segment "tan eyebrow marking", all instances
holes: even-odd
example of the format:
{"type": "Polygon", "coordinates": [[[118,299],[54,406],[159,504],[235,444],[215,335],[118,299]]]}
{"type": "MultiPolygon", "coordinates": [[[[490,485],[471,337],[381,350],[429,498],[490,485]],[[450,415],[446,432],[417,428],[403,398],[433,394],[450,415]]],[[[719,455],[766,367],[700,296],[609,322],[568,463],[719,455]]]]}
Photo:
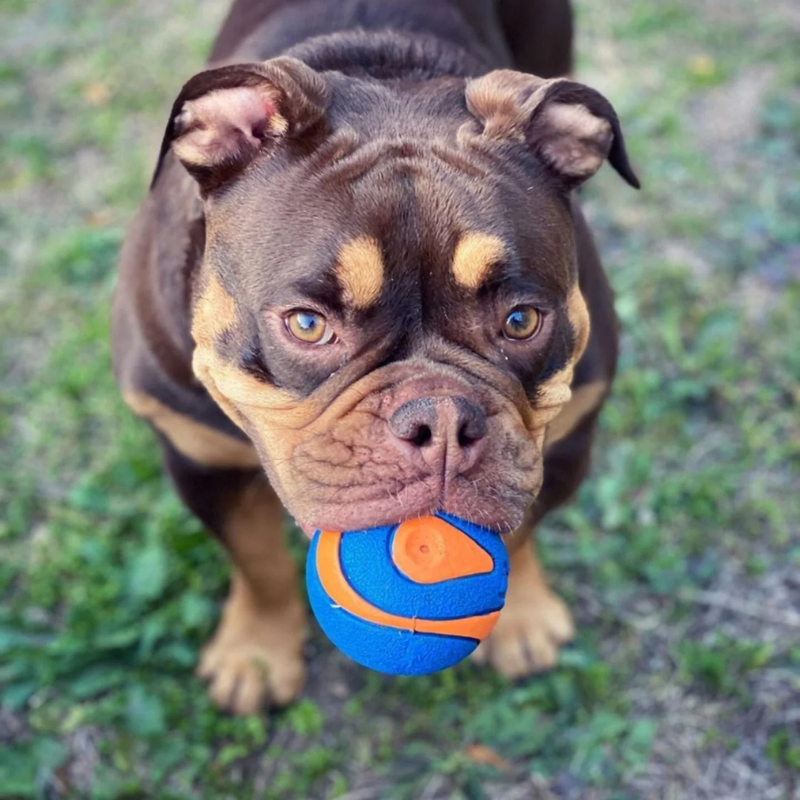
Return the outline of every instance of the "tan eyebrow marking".
{"type": "Polygon", "coordinates": [[[502,258],[505,252],[505,248],[502,241],[494,235],[482,233],[468,233],[461,238],[456,247],[452,264],[452,269],[456,282],[465,288],[476,289],[482,284],[492,266],[502,258]]]}
{"type": "Polygon", "coordinates": [[[367,308],[379,298],[383,287],[385,270],[380,245],[373,237],[359,236],[344,245],[340,251],[336,274],[348,300],[358,309],[367,308]]]}

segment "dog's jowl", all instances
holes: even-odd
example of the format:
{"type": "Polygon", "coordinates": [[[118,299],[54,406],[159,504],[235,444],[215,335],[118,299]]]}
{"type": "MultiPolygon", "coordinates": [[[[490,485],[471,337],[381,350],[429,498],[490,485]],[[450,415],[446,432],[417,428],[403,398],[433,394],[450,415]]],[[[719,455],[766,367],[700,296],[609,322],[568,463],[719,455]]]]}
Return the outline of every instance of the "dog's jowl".
{"type": "Polygon", "coordinates": [[[236,0],[217,41],[208,69],[189,79],[172,105],[150,192],[130,228],[122,253],[113,327],[115,370],[124,398],[156,431],[168,470],[183,501],[225,545],[233,563],[230,594],[217,632],[198,666],[216,704],[241,713],[291,701],[303,687],[305,612],[282,536],[282,507],[306,530],[366,528],[445,511],[504,533],[512,563],[507,603],[494,632],[475,655],[514,678],[551,666],[573,630],[569,612],[547,585],[529,539],[541,515],[570,496],[585,475],[595,420],[611,385],[616,361],[616,324],[608,286],[573,191],[605,162],[636,187],[616,113],[604,96],[570,79],[571,18],[566,0],[367,0],[357,3],[322,0],[236,0]]]}

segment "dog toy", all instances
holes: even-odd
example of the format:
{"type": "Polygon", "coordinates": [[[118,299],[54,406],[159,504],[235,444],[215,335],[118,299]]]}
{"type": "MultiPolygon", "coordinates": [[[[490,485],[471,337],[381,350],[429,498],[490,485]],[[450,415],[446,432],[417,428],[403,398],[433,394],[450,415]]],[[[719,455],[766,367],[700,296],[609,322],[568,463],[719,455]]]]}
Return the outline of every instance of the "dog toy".
{"type": "Polygon", "coordinates": [[[322,629],[339,649],[362,665],[381,672],[398,675],[423,675],[453,666],[472,652],[494,627],[505,599],[509,567],[505,545],[497,533],[443,513],[407,521],[400,524],[350,532],[317,531],[312,540],[306,567],[306,578],[311,607],[322,629]]]}

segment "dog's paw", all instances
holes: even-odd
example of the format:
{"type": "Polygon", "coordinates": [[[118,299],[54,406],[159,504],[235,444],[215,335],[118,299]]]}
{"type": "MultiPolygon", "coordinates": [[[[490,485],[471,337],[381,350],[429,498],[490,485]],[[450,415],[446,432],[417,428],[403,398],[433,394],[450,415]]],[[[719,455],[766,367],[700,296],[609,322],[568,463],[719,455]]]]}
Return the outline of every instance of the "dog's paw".
{"type": "Polygon", "coordinates": [[[305,635],[305,610],[299,605],[268,615],[233,615],[226,613],[214,637],[203,650],[197,670],[197,676],[208,682],[209,695],[214,703],[223,710],[242,715],[258,713],[265,705],[284,706],[295,700],[302,688],[305,678],[305,667],[302,651],[305,635]]]}
{"type": "Polygon", "coordinates": [[[487,640],[479,645],[471,657],[478,663],[491,663],[494,668],[507,678],[516,679],[550,669],[556,665],[560,647],[574,636],[574,626],[571,615],[565,603],[548,589],[533,591],[515,593],[509,597],[497,623],[487,640]]]}

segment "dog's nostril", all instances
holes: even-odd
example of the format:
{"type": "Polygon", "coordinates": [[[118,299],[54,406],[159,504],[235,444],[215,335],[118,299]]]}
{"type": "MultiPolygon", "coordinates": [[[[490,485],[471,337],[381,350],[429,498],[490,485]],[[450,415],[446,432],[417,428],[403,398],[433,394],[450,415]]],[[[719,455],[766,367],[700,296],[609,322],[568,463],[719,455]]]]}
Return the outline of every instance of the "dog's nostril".
{"type": "Polygon", "coordinates": [[[466,422],[461,425],[458,431],[458,437],[457,437],[459,446],[464,448],[468,447],[480,439],[483,435],[482,433],[478,433],[470,423],[466,422]]]}
{"type": "Polygon", "coordinates": [[[433,436],[431,429],[428,425],[420,425],[415,433],[409,440],[411,443],[418,447],[422,447],[428,444],[432,440],[433,436]]]}
{"type": "Polygon", "coordinates": [[[477,405],[462,397],[457,397],[452,400],[456,410],[458,423],[457,434],[457,439],[460,447],[465,448],[470,446],[484,437],[487,432],[486,414],[477,405]]]}
{"type": "Polygon", "coordinates": [[[418,398],[404,404],[393,414],[388,423],[391,433],[397,438],[420,448],[426,445],[433,440],[437,423],[437,410],[433,401],[429,398],[418,398]]]}

